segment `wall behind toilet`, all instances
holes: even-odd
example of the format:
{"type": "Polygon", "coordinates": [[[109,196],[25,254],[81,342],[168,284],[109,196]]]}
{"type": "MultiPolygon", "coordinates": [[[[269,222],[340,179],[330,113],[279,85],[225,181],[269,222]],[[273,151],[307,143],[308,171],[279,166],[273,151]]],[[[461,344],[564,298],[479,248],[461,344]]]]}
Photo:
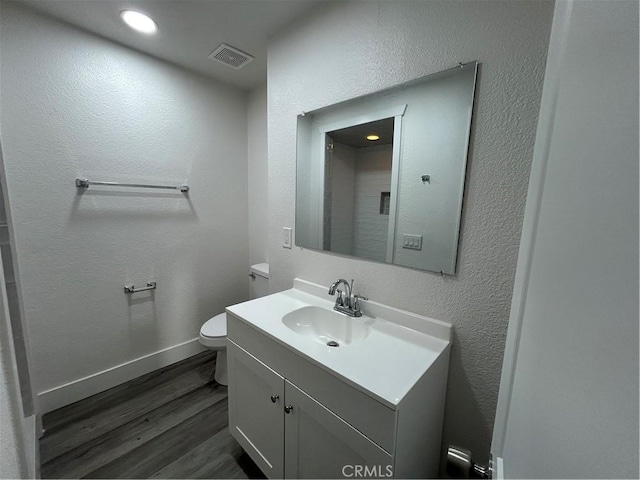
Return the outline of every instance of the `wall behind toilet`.
{"type": "MultiPolygon", "coordinates": [[[[226,306],[248,298],[247,266],[248,262],[246,97],[242,92],[12,4],[3,1],[1,30],[2,112],[0,123],[26,317],[32,350],[34,388],[40,395],[45,412],[65,401],[64,385],[168,348],[153,359],[177,353],[194,353],[201,324],[226,306]],[[190,184],[189,196],[170,191],[92,187],[80,195],[73,183],[76,177],[107,181],[161,184],[190,184]],[[124,284],[143,286],[150,280],[158,282],[155,293],[123,294],[124,284]]],[[[90,379],[98,389],[101,375],[90,379]]],[[[155,359],[144,364],[151,370],[155,359]]]]}
{"type": "Polygon", "coordinates": [[[253,89],[247,96],[247,129],[248,183],[248,224],[249,246],[249,265],[268,262],[268,181],[267,174],[268,170],[267,151],[267,92],[266,85],[262,85],[253,89]]]}
{"type": "Polygon", "coordinates": [[[327,286],[339,276],[356,279],[356,291],[376,301],[454,323],[454,335],[446,407],[443,446],[453,443],[472,449],[478,460],[486,461],[488,457],[523,214],[553,10],[553,2],[453,1],[404,2],[335,2],[317,9],[314,15],[277,36],[269,46],[268,81],[269,194],[271,290],[276,291],[291,287],[291,279],[297,276],[327,286]],[[282,249],[282,227],[295,225],[296,115],[430,74],[473,60],[480,61],[457,273],[452,277],[297,248],[282,249]]]}

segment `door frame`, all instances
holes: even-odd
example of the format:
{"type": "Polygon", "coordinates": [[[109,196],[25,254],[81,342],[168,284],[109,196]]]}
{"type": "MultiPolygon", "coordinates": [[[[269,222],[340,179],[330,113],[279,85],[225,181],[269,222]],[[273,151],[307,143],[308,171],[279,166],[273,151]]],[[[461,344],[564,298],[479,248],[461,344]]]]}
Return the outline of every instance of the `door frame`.
{"type": "Polygon", "coordinates": [[[511,306],[493,433],[491,449],[494,468],[494,478],[503,478],[502,459],[514,380],[526,303],[539,216],[556,113],[561,70],[565,55],[572,9],[574,0],[567,0],[555,2],[543,88],[527,196],[511,306]]]}

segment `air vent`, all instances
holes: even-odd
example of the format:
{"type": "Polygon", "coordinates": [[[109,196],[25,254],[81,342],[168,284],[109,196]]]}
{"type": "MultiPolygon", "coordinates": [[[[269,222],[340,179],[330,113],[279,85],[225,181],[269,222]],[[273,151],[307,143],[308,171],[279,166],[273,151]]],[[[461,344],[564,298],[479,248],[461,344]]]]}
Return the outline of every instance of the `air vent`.
{"type": "Polygon", "coordinates": [[[222,63],[235,69],[241,69],[253,60],[254,60],[254,57],[231,46],[226,44],[222,44],[209,55],[209,59],[222,63]]]}

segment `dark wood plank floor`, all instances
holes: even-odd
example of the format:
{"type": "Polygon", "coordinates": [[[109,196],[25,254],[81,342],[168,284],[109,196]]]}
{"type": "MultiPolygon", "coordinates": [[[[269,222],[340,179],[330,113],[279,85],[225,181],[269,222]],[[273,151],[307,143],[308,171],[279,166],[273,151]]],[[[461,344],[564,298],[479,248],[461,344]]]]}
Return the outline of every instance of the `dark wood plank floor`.
{"type": "Polygon", "coordinates": [[[228,432],[227,388],[219,385],[213,379],[216,352],[205,352],[178,363],[153,372],[119,386],[44,415],[43,420],[45,434],[40,441],[41,467],[42,478],[266,478],[228,432]]]}

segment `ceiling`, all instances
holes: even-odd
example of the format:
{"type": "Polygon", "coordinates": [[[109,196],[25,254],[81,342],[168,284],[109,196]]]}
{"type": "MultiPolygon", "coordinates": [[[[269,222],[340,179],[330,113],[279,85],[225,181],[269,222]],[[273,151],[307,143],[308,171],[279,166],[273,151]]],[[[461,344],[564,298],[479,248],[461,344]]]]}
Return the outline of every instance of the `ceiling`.
{"type": "Polygon", "coordinates": [[[18,2],[77,26],[127,46],[246,90],[256,87],[266,82],[267,46],[270,37],[305,14],[321,2],[313,0],[56,0],[17,0],[18,2]],[[208,55],[222,43],[226,43],[255,57],[253,61],[239,71],[209,59],[208,55]],[[156,34],[148,36],[133,31],[120,20],[120,11],[130,8],[146,14],[155,20],[159,28],[156,34]]]}
{"type": "Polygon", "coordinates": [[[394,122],[394,117],[384,119],[353,126],[327,133],[334,141],[355,148],[361,148],[379,145],[393,144],[394,122]],[[377,134],[380,138],[376,141],[370,141],[366,139],[366,135],[377,134]]]}

